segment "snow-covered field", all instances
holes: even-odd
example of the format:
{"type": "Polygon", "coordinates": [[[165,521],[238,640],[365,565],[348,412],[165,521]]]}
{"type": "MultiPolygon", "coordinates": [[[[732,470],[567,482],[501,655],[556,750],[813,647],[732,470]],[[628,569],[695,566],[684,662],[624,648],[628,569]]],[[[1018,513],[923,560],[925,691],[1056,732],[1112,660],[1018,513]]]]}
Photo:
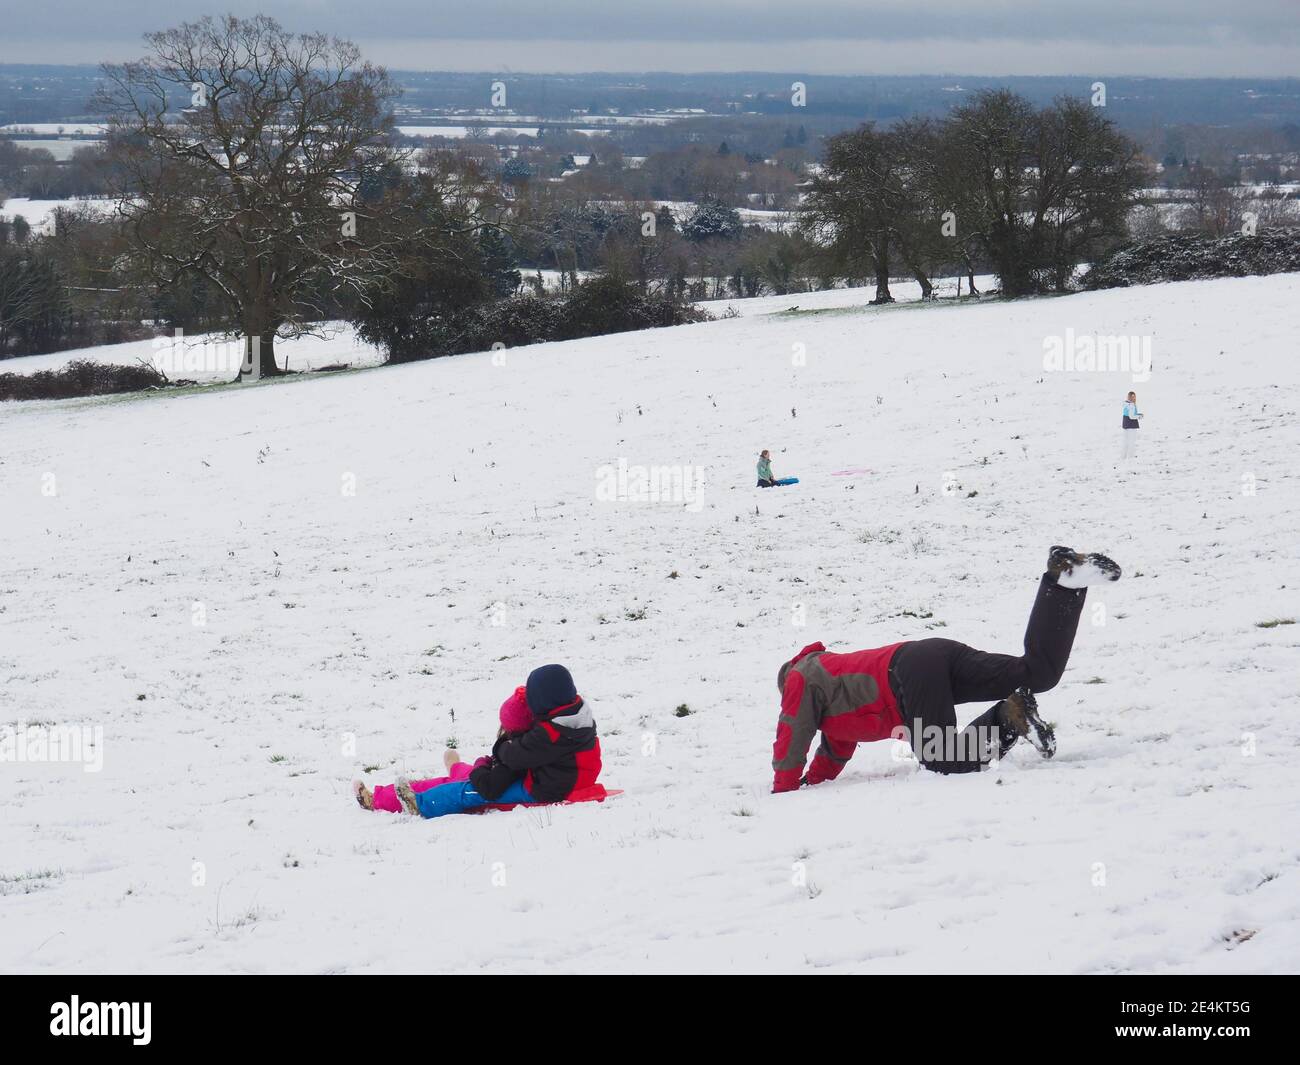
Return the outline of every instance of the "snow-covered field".
{"type": "MultiPolygon", "coordinates": [[[[538,137],[540,126],[479,126],[433,125],[431,126],[405,126],[397,127],[399,132],[409,137],[418,138],[439,137],[453,139],[467,139],[473,134],[481,133],[489,137],[503,134],[513,137],[538,137]]],[[[565,133],[572,133],[590,136],[604,136],[613,131],[608,129],[566,127],[562,127],[565,133]]]]}
{"type": "Polygon", "coordinates": [[[979,305],[810,308],[655,331],[213,392],[0,406],[0,477],[6,567],[0,583],[0,722],[38,737],[61,725],[102,729],[100,772],[69,763],[0,762],[0,971],[930,971],[1171,972],[1300,971],[1300,627],[1260,624],[1299,617],[1297,274],[979,305]],[[1125,580],[1091,597],[1066,680],[1039,700],[1061,741],[1055,761],[1018,748],[997,772],[950,779],[923,772],[881,744],[861,748],[838,782],[791,795],[769,795],[778,665],[814,638],[842,650],[937,634],[1014,652],[1049,545],[1107,551],[1125,566],[1125,580]],[[491,742],[498,704],[536,664],[569,663],[602,728],[606,783],[627,793],[606,803],[426,821],[360,811],[347,785],[433,771],[448,740],[475,755],[491,742]],[[1066,332],[1151,335],[1154,373],[1044,372],[1044,338],[1066,332]],[[600,467],[619,463],[705,467],[703,505],[600,500],[600,467]],[[1147,417],[1136,463],[1120,466],[1120,402],[1131,387],[1147,417]],[[753,456],[765,446],[795,489],[754,490],[753,456]]]}
{"type": "Polygon", "coordinates": [[[101,136],[107,133],[108,124],[100,122],[37,122],[35,123],[13,123],[0,126],[0,133],[11,134],[32,133],[30,134],[69,136],[80,135],[101,136]]]}
{"type": "MultiPolygon", "coordinates": [[[[728,314],[743,317],[749,317],[781,313],[790,314],[838,309],[865,309],[875,294],[874,288],[834,288],[810,292],[797,292],[779,296],[771,295],[752,298],[724,298],[698,301],[696,305],[715,315],[728,314]]],[[[921,296],[920,285],[913,280],[890,280],[890,292],[898,304],[919,303],[921,296]]],[[[935,295],[942,298],[957,296],[957,279],[953,277],[935,278],[932,282],[935,295]]],[[[983,293],[990,290],[997,284],[994,275],[976,275],[976,288],[983,293]]],[[[969,295],[965,277],[961,281],[961,296],[969,295]]]]}
{"type": "MultiPolygon", "coordinates": [[[[242,340],[215,334],[181,335],[169,334],[157,338],[0,360],[0,373],[30,373],[58,369],[74,360],[85,359],[105,364],[122,365],[148,364],[159,368],[173,380],[190,379],[206,384],[233,380],[243,359],[242,340]]],[[[346,365],[358,368],[377,365],[383,361],[382,351],[359,339],[351,326],[341,322],[323,323],[320,333],[279,341],[276,347],[279,365],[294,371],[312,370],[327,366],[346,365]]]]}
{"type": "Polygon", "coordinates": [[[31,150],[42,150],[50,152],[55,160],[62,161],[71,159],[76,152],[84,148],[92,148],[100,144],[100,140],[90,139],[39,139],[25,140],[12,138],[11,143],[20,148],[31,150]]]}
{"type": "MultiPolygon", "coordinates": [[[[157,338],[0,360],[0,373],[30,373],[58,369],[77,358],[117,365],[153,364],[174,380],[191,379],[205,384],[232,381],[243,358],[242,341],[217,334],[200,334],[191,336],[165,335],[157,338]]],[[[298,372],[340,365],[362,368],[377,365],[383,361],[382,351],[358,338],[354,329],[345,322],[323,323],[317,334],[277,341],[277,358],[281,366],[298,372]]],[[[816,292],[742,299],[735,298],[699,301],[698,305],[715,315],[755,316],[797,310],[801,311],[863,306],[874,294],[873,290],[840,288],[816,292]]],[[[526,284],[540,273],[545,289],[559,292],[568,275],[556,270],[520,269],[526,284]]],[[[893,282],[890,289],[899,302],[919,301],[920,287],[912,281],[893,282]]],[[[956,280],[951,278],[934,281],[935,293],[950,297],[956,293],[956,280]]],[[[977,275],[977,286],[983,291],[993,285],[992,276],[977,275]]],[[[578,271],[581,280],[593,276],[594,271],[578,271]]]]}
{"type": "Polygon", "coordinates": [[[115,201],[103,198],[43,199],[32,199],[24,197],[13,197],[0,202],[0,218],[13,219],[20,216],[27,221],[37,235],[45,235],[53,232],[55,211],[60,208],[75,210],[83,207],[108,215],[115,210],[115,201]]]}

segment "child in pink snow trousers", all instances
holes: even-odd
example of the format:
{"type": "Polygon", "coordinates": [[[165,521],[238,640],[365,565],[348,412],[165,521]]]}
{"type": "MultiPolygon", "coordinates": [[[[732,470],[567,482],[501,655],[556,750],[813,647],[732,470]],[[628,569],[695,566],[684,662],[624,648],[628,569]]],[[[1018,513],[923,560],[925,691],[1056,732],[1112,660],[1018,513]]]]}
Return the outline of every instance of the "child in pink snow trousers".
{"type": "MultiPolygon", "coordinates": [[[[533,727],[533,716],[526,701],[525,688],[521,686],[501,705],[499,714],[500,726],[499,737],[512,737],[521,735],[533,727]]],[[[417,794],[447,783],[466,781],[474,769],[489,763],[490,759],[484,755],[471,764],[463,762],[456,751],[449,749],[444,753],[444,761],[448,772],[447,776],[411,782],[411,788],[417,794]]],[[[360,780],[355,780],[351,786],[358,803],[365,809],[395,813],[404,812],[394,784],[380,785],[371,790],[360,780]]]]}

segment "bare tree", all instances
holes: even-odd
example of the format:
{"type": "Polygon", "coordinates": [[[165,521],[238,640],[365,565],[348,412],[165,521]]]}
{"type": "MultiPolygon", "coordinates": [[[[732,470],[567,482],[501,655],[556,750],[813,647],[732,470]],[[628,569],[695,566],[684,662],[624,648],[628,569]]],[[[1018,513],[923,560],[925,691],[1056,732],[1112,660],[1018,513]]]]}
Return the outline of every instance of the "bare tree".
{"type": "Polygon", "coordinates": [[[6,245],[0,245],[0,358],[5,357],[12,337],[19,328],[29,322],[39,309],[39,295],[37,287],[33,282],[28,258],[16,250],[10,250],[6,245]]]}
{"type": "Polygon", "coordinates": [[[1042,248],[1044,277],[1056,292],[1065,292],[1079,264],[1099,257],[1127,235],[1129,218],[1142,188],[1154,180],[1139,146],[1101,117],[1098,109],[1079,99],[1063,97],[1037,116],[1040,133],[1035,162],[1035,219],[1041,218],[1039,238],[1042,248]]]}
{"type": "Polygon", "coordinates": [[[822,171],[813,177],[800,211],[800,230],[811,240],[827,248],[848,274],[862,276],[875,273],[876,285],[874,304],[894,302],[889,287],[891,256],[897,249],[894,229],[903,206],[901,175],[900,141],[868,123],[857,130],[829,137],[822,171]]]}
{"type": "Polygon", "coordinates": [[[318,34],[292,34],[268,16],[207,18],[146,36],[148,55],[139,61],[104,68],[107,82],[99,100],[109,117],[110,172],[119,175],[115,192],[135,252],[158,284],[168,285],[199,274],[217,287],[230,314],[230,329],[245,338],[245,367],[252,367],[255,350],[260,374],[277,374],[274,339],[302,334],[321,318],[324,302],[348,288],[359,292],[366,278],[391,264],[379,208],[362,194],[364,187],[393,162],[391,102],[399,92],[384,69],[363,62],[353,43],[318,34]]]}
{"type": "Polygon", "coordinates": [[[1190,169],[1189,180],[1190,198],[1180,214],[1180,228],[1194,230],[1218,238],[1239,230],[1246,213],[1252,206],[1252,197],[1247,189],[1236,184],[1234,180],[1211,167],[1196,163],[1190,169]]]}
{"type": "Polygon", "coordinates": [[[945,130],[945,148],[950,172],[948,184],[958,231],[968,234],[987,254],[1006,294],[1021,294],[1034,290],[1032,257],[1028,252],[1027,214],[1032,198],[1035,113],[1029,102],[1007,90],[981,92],[973,102],[955,110],[945,130]]]}
{"type": "Polygon", "coordinates": [[[1300,203],[1289,194],[1272,184],[1268,184],[1256,194],[1251,205],[1257,217],[1260,228],[1285,228],[1300,225],[1300,203]]]}
{"type": "Polygon", "coordinates": [[[973,236],[998,273],[1003,293],[1020,296],[1052,287],[1063,291],[1078,263],[1126,235],[1126,219],[1146,178],[1139,148],[1088,104],[1064,97],[1041,111],[1008,90],[982,92],[972,103],[954,110],[945,138],[954,180],[949,181],[958,227],[973,236]]]}

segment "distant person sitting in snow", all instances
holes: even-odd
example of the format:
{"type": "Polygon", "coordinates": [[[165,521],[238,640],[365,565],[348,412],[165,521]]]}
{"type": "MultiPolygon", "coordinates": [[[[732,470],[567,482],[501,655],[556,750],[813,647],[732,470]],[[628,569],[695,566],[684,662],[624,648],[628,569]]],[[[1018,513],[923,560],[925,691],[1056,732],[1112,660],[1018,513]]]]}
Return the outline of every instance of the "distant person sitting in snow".
{"type": "Polygon", "coordinates": [[[1127,396],[1123,408],[1122,428],[1124,441],[1123,452],[1123,458],[1128,459],[1134,457],[1138,429],[1140,428],[1139,420],[1143,415],[1138,411],[1135,392],[1130,391],[1127,396]]]}
{"type": "Polygon", "coordinates": [[[417,793],[410,781],[400,777],[394,788],[405,811],[428,818],[467,811],[494,804],[541,804],[562,802],[589,792],[596,784],[602,766],[600,746],[593,715],[577,692],[567,668],[552,664],[531,671],[524,689],[530,720],[527,732],[499,737],[488,760],[472,769],[466,780],[448,782],[417,793]]]}
{"type": "MultiPolygon", "coordinates": [[[[533,727],[533,718],[526,701],[525,688],[521,686],[501,706],[499,712],[500,728],[498,734],[498,742],[503,739],[519,738],[533,727]]],[[[490,756],[479,757],[472,765],[464,762],[456,750],[449,749],[444,752],[444,763],[449,775],[410,782],[412,792],[417,794],[445,784],[464,782],[470,778],[472,771],[491,762],[490,756]]],[[[372,791],[360,780],[355,780],[352,785],[354,796],[364,809],[397,813],[403,811],[394,785],[379,785],[372,791]]]]}
{"type": "Polygon", "coordinates": [[[760,454],[757,466],[757,487],[767,488],[775,486],[775,481],[771,466],[770,452],[765,449],[760,454]]]}
{"type": "Polygon", "coordinates": [[[1055,754],[1055,732],[1039,715],[1034,693],[1053,689],[1066,668],[1088,586],[1120,579],[1121,569],[1105,555],[1080,554],[1061,546],[1053,547],[1026,627],[1023,656],[987,653],[949,639],[931,638],[853,652],[831,653],[820,643],[811,644],[782,666],[777,677],[782,703],[774,749],[774,793],[836,779],[860,742],[907,738],[922,767],[942,773],[972,772],[1005,755],[1021,737],[1027,737],[1045,758],[1055,754]],[[999,700],[962,730],[957,729],[955,704],[999,700]],[[822,739],[806,775],[803,768],[813,739],[820,729],[822,739]]]}

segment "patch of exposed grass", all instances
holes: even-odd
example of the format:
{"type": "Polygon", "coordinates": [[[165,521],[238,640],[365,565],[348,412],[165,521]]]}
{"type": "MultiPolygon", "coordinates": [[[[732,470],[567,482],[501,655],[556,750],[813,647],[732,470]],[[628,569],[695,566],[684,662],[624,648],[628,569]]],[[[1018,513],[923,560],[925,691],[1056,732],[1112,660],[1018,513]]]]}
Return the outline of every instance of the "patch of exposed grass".
{"type": "Polygon", "coordinates": [[[901,534],[897,529],[883,528],[877,529],[868,529],[859,534],[857,538],[860,543],[880,543],[891,544],[897,542],[900,538],[901,534]]]}
{"type": "Polygon", "coordinates": [[[52,886],[52,882],[64,876],[62,870],[46,869],[30,870],[16,874],[0,874],[0,896],[26,894],[52,886]]]}

